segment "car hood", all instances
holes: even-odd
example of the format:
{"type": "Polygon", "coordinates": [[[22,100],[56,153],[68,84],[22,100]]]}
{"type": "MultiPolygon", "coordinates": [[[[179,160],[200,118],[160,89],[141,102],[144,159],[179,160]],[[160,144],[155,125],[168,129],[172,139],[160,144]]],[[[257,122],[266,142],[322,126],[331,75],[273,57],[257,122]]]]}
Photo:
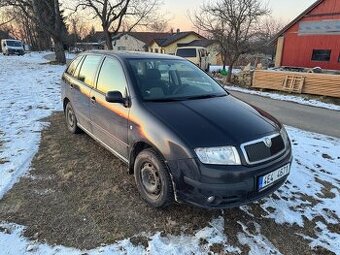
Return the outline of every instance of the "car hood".
{"type": "Polygon", "coordinates": [[[169,102],[149,102],[145,104],[147,109],[181,138],[185,142],[193,148],[214,146],[237,145],[258,138],[264,135],[278,131],[281,125],[278,121],[267,113],[232,96],[228,95],[229,96],[205,99],[169,102]]]}

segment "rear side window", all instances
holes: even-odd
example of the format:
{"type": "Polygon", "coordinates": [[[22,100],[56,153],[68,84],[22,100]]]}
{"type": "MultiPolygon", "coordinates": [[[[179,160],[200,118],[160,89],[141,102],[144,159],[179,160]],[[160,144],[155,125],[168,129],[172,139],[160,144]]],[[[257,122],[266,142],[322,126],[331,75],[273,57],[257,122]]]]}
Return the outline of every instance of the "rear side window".
{"type": "Polygon", "coordinates": [[[87,55],[82,65],[81,69],[79,73],[78,79],[88,85],[93,87],[94,84],[93,83],[96,72],[102,57],[98,55],[87,55]]]}
{"type": "Polygon", "coordinates": [[[97,84],[97,89],[102,92],[106,93],[109,91],[117,91],[121,92],[124,97],[125,95],[126,88],[127,86],[125,77],[124,72],[120,63],[118,60],[111,58],[106,58],[104,61],[99,74],[97,84]]]}
{"type": "Polygon", "coordinates": [[[82,56],[79,56],[77,57],[73,60],[69,66],[66,71],[67,74],[74,76],[75,71],[80,62],[82,58],[82,56]]]}
{"type": "Polygon", "coordinates": [[[175,55],[186,58],[187,57],[195,57],[197,56],[196,49],[194,48],[188,48],[184,49],[179,49],[177,50],[177,54],[175,55]]]}

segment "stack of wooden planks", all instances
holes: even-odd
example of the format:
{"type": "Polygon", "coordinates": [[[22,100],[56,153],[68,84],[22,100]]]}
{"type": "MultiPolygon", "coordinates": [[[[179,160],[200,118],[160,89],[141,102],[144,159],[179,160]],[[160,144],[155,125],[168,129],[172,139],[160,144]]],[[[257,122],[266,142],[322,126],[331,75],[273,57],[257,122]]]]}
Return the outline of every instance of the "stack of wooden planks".
{"type": "Polygon", "coordinates": [[[340,75],[322,74],[301,73],[291,72],[278,71],[260,70],[256,70],[254,73],[252,87],[257,88],[271,89],[275,90],[286,91],[287,81],[287,77],[294,77],[298,76],[304,79],[303,85],[300,93],[319,95],[340,98],[340,75]]]}

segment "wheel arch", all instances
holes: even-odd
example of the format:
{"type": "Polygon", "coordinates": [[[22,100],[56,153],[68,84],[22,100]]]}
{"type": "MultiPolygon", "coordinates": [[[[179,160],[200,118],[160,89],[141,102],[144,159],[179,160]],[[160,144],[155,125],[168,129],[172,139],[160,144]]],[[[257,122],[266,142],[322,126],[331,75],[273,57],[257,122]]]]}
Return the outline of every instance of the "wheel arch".
{"type": "MultiPolygon", "coordinates": [[[[142,151],[149,148],[154,150],[163,160],[168,169],[168,167],[166,161],[164,158],[164,157],[160,151],[154,146],[144,141],[139,141],[135,143],[132,148],[129,155],[129,164],[128,173],[132,175],[133,173],[134,175],[134,166],[135,160],[138,154],[142,151]]],[[[168,170],[169,172],[169,169],[168,170]]]]}
{"type": "Polygon", "coordinates": [[[71,102],[70,101],[66,96],[63,100],[63,110],[65,111],[67,103],[71,102]]]}

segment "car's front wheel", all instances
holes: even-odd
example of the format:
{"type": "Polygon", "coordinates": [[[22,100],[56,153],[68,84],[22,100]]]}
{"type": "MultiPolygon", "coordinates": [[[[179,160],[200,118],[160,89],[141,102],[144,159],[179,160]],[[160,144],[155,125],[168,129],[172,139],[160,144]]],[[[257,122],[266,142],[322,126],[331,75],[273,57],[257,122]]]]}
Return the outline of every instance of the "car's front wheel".
{"type": "Polygon", "coordinates": [[[67,127],[70,132],[74,134],[80,133],[81,131],[81,130],[77,125],[77,119],[72,106],[70,102],[68,102],[65,108],[65,116],[67,127]]]}
{"type": "Polygon", "coordinates": [[[168,206],[172,204],[174,200],[173,189],[171,178],[165,164],[164,160],[152,149],[146,149],[137,155],[134,166],[134,172],[136,184],[139,191],[143,199],[150,205],[157,208],[163,208],[168,206]]]}

